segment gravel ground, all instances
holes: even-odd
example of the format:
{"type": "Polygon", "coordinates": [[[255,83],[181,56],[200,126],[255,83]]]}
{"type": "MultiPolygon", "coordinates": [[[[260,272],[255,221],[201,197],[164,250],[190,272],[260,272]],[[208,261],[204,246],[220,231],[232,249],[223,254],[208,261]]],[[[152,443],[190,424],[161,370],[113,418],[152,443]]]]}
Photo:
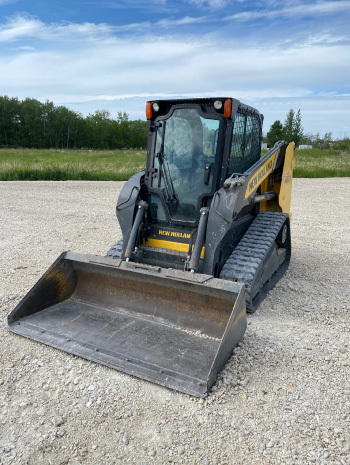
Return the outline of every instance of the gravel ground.
{"type": "Polygon", "coordinates": [[[249,323],[244,340],[234,352],[208,398],[201,400],[160,387],[12,334],[6,330],[6,315],[62,251],[69,249],[78,252],[104,254],[120,234],[114,214],[116,201],[122,182],[0,182],[0,269],[1,273],[0,292],[0,464],[121,464],[150,465],[177,464],[219,465],[260,464],[350,464],[349,306],[350,298],[350,178],[338,179],[296,179],[293,186],[292,261],[288,272],[266,299],[255,314],[248,317],[249,323]]]}

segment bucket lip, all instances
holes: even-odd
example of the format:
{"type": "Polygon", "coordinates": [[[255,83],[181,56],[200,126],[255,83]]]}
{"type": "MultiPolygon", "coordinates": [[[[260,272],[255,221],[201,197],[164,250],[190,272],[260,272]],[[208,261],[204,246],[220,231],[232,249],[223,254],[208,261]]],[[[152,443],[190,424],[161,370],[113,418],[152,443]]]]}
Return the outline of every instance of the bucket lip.
{"type": "Polygon", "coordinates": [[[102,265],[106,270],[110,269],[112,273],[114,272],[129,272],[141,277],[145,277],[147,280],[155,282],[161,277],[165,284],[166,280],[176,281],[187,288],[200,285],[205,293],[205,289],[210,289],[214,291],[220,291],[221,298],[225,298],[230,301],[235,300],[240,293],[242,289],[245,289],[245,284],[226,280],[220,278],[216,278],[211,275],[196,273],[169,268],[158,267],[139,264],[132,262],[128,263],[120,259],[115,259],[98,255],[88,254],[81,254],[68,251],[60,257],[66,260],[91,267],[102,265]]]}

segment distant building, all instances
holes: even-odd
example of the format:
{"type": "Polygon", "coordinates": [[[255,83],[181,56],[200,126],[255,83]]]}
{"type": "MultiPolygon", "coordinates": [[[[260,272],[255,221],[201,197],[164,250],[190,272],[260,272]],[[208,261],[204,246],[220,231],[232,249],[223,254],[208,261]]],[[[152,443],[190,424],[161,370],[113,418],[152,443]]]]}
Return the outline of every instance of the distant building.
{"type": "Polygon", "coordinates": [[[298,149],[312,149],[312,145],[299,145],[298,149]]]}
{"type": "Polygon", "coordinates": [[[262,151],[263,150],[268,148],[268,144],[266,143],[262,143],[261,146],[262,151]]]}

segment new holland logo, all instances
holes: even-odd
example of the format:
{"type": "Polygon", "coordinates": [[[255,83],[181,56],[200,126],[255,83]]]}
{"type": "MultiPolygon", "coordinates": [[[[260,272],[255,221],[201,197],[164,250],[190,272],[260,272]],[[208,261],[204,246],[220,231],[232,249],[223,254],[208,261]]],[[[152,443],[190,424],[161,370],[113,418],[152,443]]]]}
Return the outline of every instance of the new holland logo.
{"type": "Polygon", "coordinates": [[[176,232],[175,231],[163,230],[159,229],[158,231],[158,235],[161,236],[165,236],[173,239],[176,238],[185,239],[189,239],[190,237],[190,233],[176,232]]]}
{"type": "Polygon", "coordinates": [[[260,180],[264,177],[266,173],[272,169],[272,161],[269,161],[268,164],[263,166],[263,167],[258,173],[249,183],[249,191],[253,191],[254,189],[258,184],[260,180]]]}
{"type": "Polygon", "coordinates": [[[252,192],[254,192],[257,188],[268,175],[272,171],[274,162],[276,155],[276,151],[264,164],[257,173],[256,173],[254,177],[252,177],[248,184],[245,196],[245,200],[252,192]]]}

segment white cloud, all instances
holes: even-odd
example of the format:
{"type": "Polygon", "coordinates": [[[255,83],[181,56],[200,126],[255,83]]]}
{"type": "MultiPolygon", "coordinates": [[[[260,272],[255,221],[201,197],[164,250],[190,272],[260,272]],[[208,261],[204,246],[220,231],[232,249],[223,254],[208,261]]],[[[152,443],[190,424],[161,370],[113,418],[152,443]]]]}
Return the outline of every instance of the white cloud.
{"type": "Polygon", "coordinates": [[[299,18],[311,15],[318,15],[337,14],[343,12],[348,12],[350,8],[350,1],[346,0],[342,0],[338,1],[328,1],[306,4],[298,4],[294,6],[282,8],[274,10],[253,10],[234,14],[225,18],[226,20],[247,21],[252,21],[265,18],[269,19],[281,17],[285,17],[290,18],[297,17],[299,18]]]}
{"type": "Polygon", "coordinates": [[[13,50],[28,51],[32,51],[36,50],[34,47],[30,46],[22,46],[12,49],[13,50]]]}
{"type": "Polygon", "coordinates": [[[0,42],[11,42],[23,39],[28,39],[33,38],[47,41],[62,40],[71,40],[77,38],[83,38],[93,40],[97,37],[109,37],[115,29],[111,26],[106,24],[84,23],[65,23],[67,22],[45,24],[37,18],[29,15],[18,15],[9,19],[7,23],[0,26],[0,42]]]}
{"type": "Polygon", "coordinates": [[[207,21],[208,17],[204,16],[198,17],[191,17],[187,16],[177,19],[169,19],[165,18],[153,23],[149,22],[143,22],[127,24],[119,26],[114,26],[103,23],[98,24],[85,22],[86,23],[71,23],[65,22],[45,24],[37,18],[28,15],[24,16],[19,15],[10,18],[6,24],[0,26],[0,42],[11,42],[23,39],[37,39],[47,41],[69,41],[83,39],[92,41],[113,38],[117,34],[123,32],[128,32],[132,33],[160,29],[167,29],[173,27],[202,23],[207,21]]]}
{"type": "Polygon", "coordinates": [[[0,26],[0,42],[10,42],[20,38],[37,36],[41,32],[45,25],[35,18],[25,17],[21,16],[17,16],[12,18],[4,25],[0,26]]]}
{"type": "Polygon", "coordinates": [[[350,38],[345,36],[334,36],[329,33],[321,33],[319,34],[314,34],[310,35],[307,39],[307,43],[311,45],[325,44],[332,45],[339,43],[348,42],[350,41],[350,38]]]}
{"type": "Polygon", "coordinates": [[[208,7],[216,9],[217,8],[222,8],[228,5],[228,0],[188,0],[188,2],[197,6],[198,7],[208,7]]]}
{"type": "MultiPolygon", "coordinates": [[[[0,41],[11,44],[16,43],[16,49],[7,49],[2,45],[0,52],[1,68],[7,72],[0,73],[0,93],[21,98],[31,97],[43,100],[49,99],[55,103],[82,102],[97,100],[113,102],[116,97],[130,100],[129,96],[144,96],[145,101],[151,95],[216,95],[233,96],[253,105],[257,101],[257,108],[267,102],[301,102],[319,97],[323,101],[345,101],[349,104],[348,91],[350,46],[343,36],[322,32],[305,36],[303,42],[285,42],[283,47],[268,44],[248,46],[240,41],[226,39],[224,48],[221,39],[210,37],[169,36],[156,30],[157,36],[150,35],[151,29],[135,37],[129,36],[119,37],[116,28],[106,24],[95,24],[91,23],[75,24],[70,23],[46,24],[33,17],[15,17],[0,28],[0,41]]],[[[181,18],[177,20],[162,20],[155,23],[165,33],[170,24],[189,24],[193,21],[206,21],[206,16],[199,18],[181,18]]],[[[324,110],[319,112],[332,130],[331,124],[344,124],[344,107],[341,119],[329,121],[324,110]]],[[[348,120],[350,120],[350,105],[348,106],[348,120]]],[[[99,102],[97,108],[103,108],[99,102]]],[[[323,104],[325,109],[330,106],[323,104]]]]}
{"type": "Polygon", "coordinates": [[[176,20],[164,19],[160,20],[154,24],[155,27],[159,26],[167,28],[168,27],[185,25],[192,24],[196,24],[205,22],[209,19],[208,18],[207,16],[195,17],[191,17],[187,16],[176,20]]]}
{"type": "Polygon", "coordinates": [[[158,21],[154,23],[148,22],[150,21],[135,23],[127,24],[120,26],[116,26],[112,28],[115,33],[126,32],[135,32],[156,31],[159,29],[166,29],[175,27],[180,26],[203,23],[209,20],[207,16],[196,17],[192,17],[186,16],[179,19],[171,19],[165,18],[158,21]]]}
{"type": "Polygon", "coordinates": [[[78,39],[68,47],[57,48],[57,43],[49,50],[18,53],[9,57],[2,56],[2,65],[7,72],[0,76],[0,88],[20,89],[24,92],[36,90],[49,98],[54,88],[55,97],[68,94],[70,98],[81,94],[88,96],[126,93],[199,91],[204,92],[210,89],[231,89],[234,82],[235,87],[260,92],[271,92],[275,97],[288,95],[293,89],[312,89],[316,78],[318,86],[337,88],[348,74],[349,47],[345,45],[324,46],[320,45],[287,48],[283,50],[264,48],[246,48],[235,42],[227,43],[224,51],[220,42],[177,40],[172,37],[152,37],[144,36],[142,41],[137,38],[112,38],[108,41],[86,42],[78,39]],[[26,76],[23,75],[22,69],[26,69],[26,76]]]}

